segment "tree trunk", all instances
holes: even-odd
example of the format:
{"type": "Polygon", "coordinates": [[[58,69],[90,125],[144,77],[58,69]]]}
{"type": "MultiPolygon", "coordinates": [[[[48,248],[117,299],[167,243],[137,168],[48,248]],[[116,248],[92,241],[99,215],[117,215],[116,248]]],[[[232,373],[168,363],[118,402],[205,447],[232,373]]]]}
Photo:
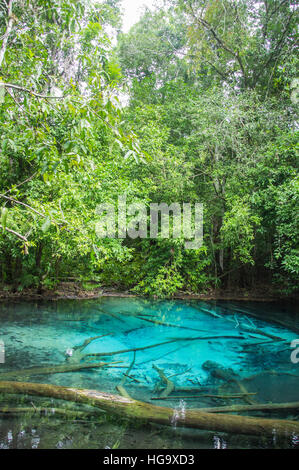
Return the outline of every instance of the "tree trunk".
{"type": "Polygon", "coordinates": [[[47,375],[59,373],[64,373],[77,371],[87,369],[108,367],[111,364],[116,364],[121,361],[116,361],[114,362],[110,362],[108,363],[104,362],[84,364],[67,364],[32,368],[13,371],[8,372],[4,372],[0,374],[0,380],[4,380],[17,378],[22,377],[28,377],[36,375],[47,375]]]}
{"type": "Polygon", "coordinates": [[[172,408],[162,407],[94,390],[75,389],[45,384],[24,383],[16,382],[0,382],[0,393],[17,394],[25,394],[42,396],[89,404],[123,418],[132,419],[138,422],[154,423],[171,426],[175,420],[176,425],[185,427],[248,435],[277,436],[290,436],[299,435],[299,422],[294,421],[246,417],[234,415],[223,415],[204,412],[198,409],[186,410],[184,414],[178,412],[172,408]]]}
{"type": "Polygon", "coordinates": [[[210,413],[236,412],[251,411],[260,411],[283,410],[292,410],[299,409],[299,402],[291,402],[289,403],[267,403],[263,404],[243,405],[238,405],[224,406],[207,408],[203,408],[202,411],[210,413]]]}

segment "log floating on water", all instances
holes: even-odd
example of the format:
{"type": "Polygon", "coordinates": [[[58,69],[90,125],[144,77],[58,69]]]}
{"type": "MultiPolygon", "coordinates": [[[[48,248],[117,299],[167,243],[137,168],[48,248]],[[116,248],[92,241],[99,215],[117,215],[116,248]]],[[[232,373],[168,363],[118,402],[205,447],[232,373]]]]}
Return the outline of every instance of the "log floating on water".
{"type": "Polygon", "coordinates": [[[209,398],[213,398],[225,400],[230,399],[234,399],[243,398],[244,395],[256,395],[256,393],[245,394],[243,393],[244,394],[223,395],[204,394],[194,395],[186,395],[176,396],[172,395],[168,396],[152,397],[151,396],[151,400],[166,400],[185,399],[192,399],[209,398]]]}
{"type": "MultiPolygon", "coordinates": [[[[0,393],[17,394],[26,394],[38,396],[43,396],[70,401],[90,404],[103,410],[118,416],[121,418],[132,419],[139,422],[154,423],[171,426],[173,421],[175,410],[171,408],[161,407],[151,404],[105,393],[99,391],[69,388],[59,386],[44,384],[13,382],[0,382],[0,393]]],[[[241,434],[261,436],[299,436],[299,422],[287,420],[268,419],[253,417],[247,417],[235,415],[225,415],[214,413],[210,413],[196,409],[186,411],[184,415],[176,416],[176,426],[181,426],[198,429],[241,434]]]]}
{"type": "Polygon", "coordinates": [[[89,416],[89,417],[93,416],[93,412],[70,410],[58,408],[32,407],[22,407],[10,408],[6,407],[4,408],[0,408],[0,414],[6,416],[32,415],[48,417],[62,416],[68,418],[80,418],[89,416]]]}
{"type": "Polygon", "coordinates": [[[243,405],[236,404],[236,405],[205,408],[200,409],[205,412],[214,413],[236,412],[251,411],[261,411],[284,410],[293,409],[291,410],[299,409],[299,402],[292,402],[288,403],[267,403],[263,404],[243,405]]]}

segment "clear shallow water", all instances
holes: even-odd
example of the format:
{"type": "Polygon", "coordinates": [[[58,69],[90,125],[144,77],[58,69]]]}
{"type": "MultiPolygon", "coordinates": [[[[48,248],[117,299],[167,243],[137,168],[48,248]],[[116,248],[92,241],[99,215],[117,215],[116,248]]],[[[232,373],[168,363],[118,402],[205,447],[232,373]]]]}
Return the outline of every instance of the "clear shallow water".
{"type": "MultiPolygon", "coordinates": [[[[61,301],[53,303],[34,303],[0,304],[0,340],[5,342],[6,362],[0,365],[0,373],[50,365],[66,364],[66,350],[73,352],[89,338],[106,335],[91,342],[80,352],[84,355],[112,352],[116,354],[104,357],[85,356],[81,361],[122,361],[105,370],[97,369],[47,375],[36,375],[11,379],[99,390],[116,394],[116,388],[134,357],[134,351],[118,354],[119,351],[155,346],[136,352],[134,365],[125,384],[126,391],[134,398],[163,406],[170,406],[177,409],[209,407],[246,403],[243,398],[226,400],[203,396],[203,388],[206,395],[231,395],[240,393],[239,385],[216,377],[205,367],[206,361],[213,361],[219,368],[227,370],[251,393],[255,401],[277,403],[298,401],[299,365],[291,362],[291,342],[299,337],[298,316],[290,305],[220,302],[154,301],[110,297],[90,301],[61,301]],[[162,389],[157,371],[153,365],[163,370],[165,375],[173,381],[177,390],[166,400],[151,400],[160,396],[162,389]],[[278,323],[281,318],[288,323],[288,328],[278,323]],[[282,341],[272,341],[272,337],[280,338],[282,341]]],[[[101,416],[95,420],[68,420],[55,416],[41,417],[30,414],[6,417],[0,415],[0,448],[20,447],[57,448],[103,448],[107,447],[137,448],[284,447],[295,447],[299,444],[296,439],[279,443],[267,440],[179,429],[163,429],[152,426],[148,429],[135,429],[127,423],[120,423],[107,416],[101,416]]],[[[74,408],[73,404],[38,398],[2,397],[1,402],[5,406],[74,408]]],[[[266,413],[254,412],[256,416],[296,419],[296,412],[290,411],[266,413]]]]}

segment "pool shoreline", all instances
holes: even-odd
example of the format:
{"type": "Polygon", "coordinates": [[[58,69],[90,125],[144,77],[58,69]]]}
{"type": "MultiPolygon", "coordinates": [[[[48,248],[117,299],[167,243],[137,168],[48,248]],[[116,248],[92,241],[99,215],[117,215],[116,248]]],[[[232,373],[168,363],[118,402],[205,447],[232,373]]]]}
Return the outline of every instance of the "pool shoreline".
{"type": "MultiPolygon", "coordinates": [[[[97,299],[103,297],[141,298],[146,296],[138,295],[125,290],[120,290],[113,288],[108,288],[98,287],[87,289],[82,287],[79,282],[62,282],[54,289],[25,288],[21,292],[12,286],[8,286],[4,289],[0,289],[0,301],[20,301],[45,300],[54,301],[66,299],[77,300],[97,299]]],[[[273,287],[266,286],[260,289],[248,290],[244,289],[233,292],[229,290],[211,290],[205,293],[187,293],[180,291],[170,298],[174,300],[200,300],[207,301],[214,300],[265,302],[274,302],[284,300],[299,300],[299,292],[288,296],[273,291],[273,287]]]]}

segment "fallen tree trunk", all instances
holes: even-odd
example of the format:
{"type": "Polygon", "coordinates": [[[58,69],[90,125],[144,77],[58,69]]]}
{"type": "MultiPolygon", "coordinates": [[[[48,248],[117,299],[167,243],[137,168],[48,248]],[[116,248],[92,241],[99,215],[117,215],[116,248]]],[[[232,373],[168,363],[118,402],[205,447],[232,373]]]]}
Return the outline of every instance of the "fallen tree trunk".
{"type": "Polygon", "coordinates": [[[273,341],[285,341],[283,338],[267,333],[264,331],[257,329],[257,328],[246,325],[242,324],[244,325],[240,325],[240,330],[244,330],[244,331],[260,335],[268,338],[272,340],[273,341]]]}
{"type": "MultiPolygon", "coordinates": [[[[243,398],[244,394],[223,395],[203,394],[199,394],[201,395],[185,395],[177,396],[171,395],[156,397],[151,397],[151,400],[165,400],[184,399],[199,399],[203,397],[204,398],[213,398],[225,400],[230,399],[236,399],[243,398]]],[[[251,393],[248,395],[254,395],[257,393],[251,393]]],[[[248,393],[246,393],[247,397],[248,393]]]]}
{"type": "Polygon", "coordinates": [[[79,350],[77,351],[81,351],[86,348],[89,344],[97,339],[99,339],[108,336],[112,335],[112,333],[108,333],[108,334],[93,336],[95,337],[88,338],[82,343],[84,344],[74,346],[73,349],[74,351],[79,350]]]}
{"type": "Polygon", "coordinates": [[[167,327],[178,328],[182,329],[195,331],[202,332],[206,333],[207,331],[205,330],[188,327],[182,326],[164,322],[163,321],[155,320],[147,318],[144,318],[144,315],[137,315],[137,319],[138,318],[145,321],[150,322],[154,324],[167,327]]]}
{"type": "Polygon", "coordinates": [[[230,369],[224,368],[219,364],[212,361],[206,361],[203,365],[203,369],[210,371],[211,375],[217,378],[219,378],[226,381],[226,382],[230,382],[235,383],[240,390],[242,392],[244,401],[245,401],[250,404],[254,404],[255,402],[254,400],[250,398],[250,394],[247,390],[245,386],[234,376],[234,372],[230,369]]]}
{"type": "Polygon", "coordinates": [[[223,315],[220,315],[213,311],[209,310],[208,309],[201,306],[199,306],[199,307],[192,304],[191,303],[191,307],[201,312],[203,312],[216,318],[223,318],[223,315]]]}
{"type": "MultiPolygon", "coordinates": [[[[211,392],[217,389],[214,387],[177,387],[175,384],[173,392],[192,393],[210,392],[213,393],[211,392]]],[[[158,388],[154,390],[158,393],[160,393],[165,389],[156,387],[158,388]]]]}
{"type": "Polygon", "coordinates": [[[265,411],[270,410],[268,411],[274,410],[299,409],[299,402],[291,402],[289,403],[272,403],[260,404],[246,405],[242,405],[236,404],[238,405],[225,406],[205,408],[200,409],[205,412],[212,413],[218,413],[248,411],[265,411]]]}
{"type": "Polygon", "coordinates": [[[274,315],[269,314],[268,312],[266,317],[261,317],[261,315],[248,310],[245,310],[242,306],[242,310],[238,305],[234,304],[230,304],[232,305],[230,308],[221,306],[223,307],[221,308],[225,310],[230,314],[231,314],[231,309],[234,309],[237,313],[242,315],[243,316],[247,315],[251,317],[257,318],[259,320],[263,319],[267,321],[268,322],[272,322],[298,333],[299,333],[299,328],[293,321],[284,319],[278,318],[274,315]]]}
{"type": "Polygon", "coordinates": [[[0,382],[0,393],[17,394],[26,394],[38,396],[43,396],[70,401],[90,404],[103,410],[109,412],[122,418],[131,419],[141,422],[154,423],[171,426],[175,415],[176,426],[182,426],[191,428],[249,435],[290,436],[299,435],[299,422],[293,421],[247,417],[234,415],[224,415],[204,412],[198,409],[186,410],[184,414],[175,414],[175,410],[171,408],[155,406],[155,405],[138,401],[93,390],[75,389],[52,385],[43,384],[12,382],[0,382]]]}
{"type": "Polygon", "coordinates": [[[65,364],[52,366],[40,367],[19,370],[1,373],[0,376],[0,381],[10,379],[22,377],[27,377],[35,375],[48,375],[52,374],[61,373],[72,372],[87,369],[108,367],[111,364],[116,364],[122,361],[108,362],[110,363],[105,362],[82,364],[65,364]]]}
{"type": "Polygon", "coordinates": [[[18,407],[16,408],[0,408],[0,414],[5,416],[9,416],[30,415],[36,415],[50,417],[61,416],[69,418],[76,418],[91,417],[93,413],[89,412],[66,410],[58,408],[54,408],[26,407],[24,408],[18,407]]]}
{"type": "Polygon", "coordinates": [[[233,339],[244,340],[244,337],[237,336],[233,336],[229,335],[230,336],[214,336],[194,337],[180,338],[182,337],[173,338],[169,340],[159,343],[147,346],[116,351],[95,353],[90,353],[83,355],[81,359],[88,357],[103,357],[124,354],[130,352],[136,352],[158,347],[176,342],[184,342],[204,340],[221,339],[233,339]]]}

